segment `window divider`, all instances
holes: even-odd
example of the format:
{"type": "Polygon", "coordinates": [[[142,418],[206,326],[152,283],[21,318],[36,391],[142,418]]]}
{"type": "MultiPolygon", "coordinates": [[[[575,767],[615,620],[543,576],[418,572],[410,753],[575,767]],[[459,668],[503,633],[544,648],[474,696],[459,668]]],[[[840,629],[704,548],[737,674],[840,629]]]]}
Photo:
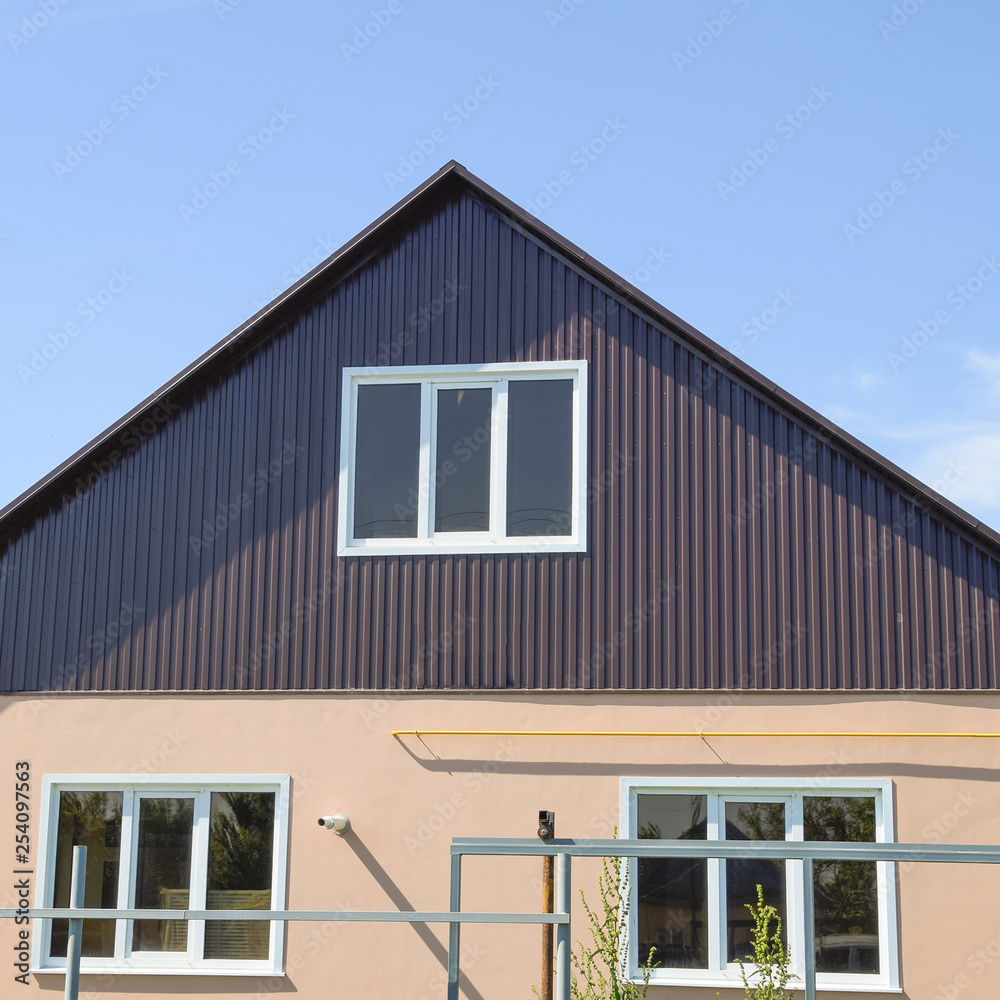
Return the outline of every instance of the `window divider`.
{"type": "MultiPolygon", "coordinates": [[[[803,927],[805,908],[803,880],[803,862],[797,859],[787,859],[786,864],[786,896],[788,911],[788,922],[787,937],[791,959],[791,969],[795,975],[802,977],[805,972],[805,950],[806,944],[803,927]]],[[[787,808],[787,821],[786,840],[800,842],[804,840],[804,815],[803,796],[791,796],[787,808]]]]}
{"type": "Polygon", "coordinates": [[[436,424],[437,404],[435,387],[433,383],[424,381],[421,385],[420,408],[420,425],[419,466],[417,488],[418,499],[417,516],[417,540],[425,540],[431,537],[434,521],[435,491],[433,483],[434,475],[433,467],[434,437],[433,430],[436,424]]]}
{"type": "MultiPolygon", "coordinates": [[[[211,792],[206,790],[197,793],[194,804],[194,820],[193,824],[189,897],[189,908],[193,910],[207,910],[208,845],[209,839],[211,792]]],[[[198,959],[203,959],[206,929],[206,922],[202,920],[188,922],[187,940],[188,944],[188,954],[198,959]]]]}
{"type": "Polygon", "coordinates": [[[500,378],[495,390],[496,396],[493,422],[491,428],[492,453],[491,460],[491,479],[496,485],[495,496],[491,505],[491,533],[494,538],[507,533],[507,468],[508,446],[507,441],[508,411],[508,394],[509,378],[500,378]]]}
{"type": "MultiPolygon", "coordinates": [[[[725,873],[725,860],[718,858],[706,859],[707,866],[706,880],[707,884],[705,917],[708,931],[707,952],[710,968],[726,969],[728,946],[727,934],[723,934],[723,924],[727,922],[718,918],[716,914],[725,914],[727,905],[727,891],[725,873]]],[[[725,803],[721,796],[708,794],[706,804],[706,841],[725,840],[725,803]]]]}
{"type": "MultiPolygon", "coordinates": [[[[137,799],[134,788],[123,788],[121,831],[120,832],[118,906],[130,909],[135,907],[135,893],[134,878],[137,829],[137,799]],[[123,849],[127,844],[127,850],[123,849]]],[[[131,952],[131,943],[134,931],[132,919],[116,921],[115,957],[116,961],[124,961],[131,952]]]]}

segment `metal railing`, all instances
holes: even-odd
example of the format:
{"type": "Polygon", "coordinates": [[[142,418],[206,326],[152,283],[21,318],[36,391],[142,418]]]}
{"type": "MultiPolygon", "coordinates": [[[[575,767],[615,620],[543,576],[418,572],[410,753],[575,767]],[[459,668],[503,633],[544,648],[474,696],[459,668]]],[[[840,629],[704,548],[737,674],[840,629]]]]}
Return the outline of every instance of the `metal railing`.
{"type": "MultiPolygon", "coordinates": [[[[556,926],[555,1000],[570,999],[571,859],[577,857],[690,858],[801,860],[804,936],[806,943],[815,941],[813,886],[813,861],[852,861],[1000,864],[1000,848],[991,846],[763,841],[592,840],[507,838],[453,838],[451,849],[449,911],[237,910],[169,910],[170,920],[214,920],[448,923],[450,928],[448,954],[448,1000],[459,1000],[461,924],[469,923],[510,924],[551,924],[556,926]],[[556,860],[555,913],[462,912],[461,907],[462,858],[466,856],[554,856],[556,860]]],[[[0,909],[0,919],[26,915],[30,918],[69,919],[65,1000],[78,1000],[80,965],[79,945],[83,919],[165,919],[163,909],[111,909],[82,907],[86,848],[74,847],[70,907],[44,907],[25,910],[0,909]]],[[[816,967],[814,946],[805,947],[803,985],[806,1000],[816,1000],[816,967]]]]}

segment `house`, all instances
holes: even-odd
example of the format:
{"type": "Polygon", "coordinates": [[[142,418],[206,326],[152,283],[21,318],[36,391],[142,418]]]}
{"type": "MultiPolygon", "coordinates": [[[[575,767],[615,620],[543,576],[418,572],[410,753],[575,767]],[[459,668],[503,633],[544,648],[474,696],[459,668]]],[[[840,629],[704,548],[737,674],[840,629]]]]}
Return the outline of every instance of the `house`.
{"type": "MultiPolygon", "coordinates": [[[[1000,801],[997,693],[1000,652],[1000,537],[783,391],[465,170],[453,162],[0,514],[0,723],[10,784],[0,814],[16,890],[3,905],[66,905],[72,845],[88,846],[87,905],[110,908],[446,909],[452,836],[533,836],[539,808],[556,811],[559,836],[715,839],[995,843],[1000,801]],[[343,811],[352,830],[337,838],[316,820],[343,811]]],[[[446,930],[438,925],[182,921],[86,921],[83,990],[120,997],[281,994],[432,998],[444,995],[446,930]]],[[[914,1000],[993,995],[1000,989],[1000,939],[992,913],[1000,884],[992,867],[840,862],[817,867],[815,920],[819,989],[851,995],[898,992],[914,1000]]],[[[807,950],[796,862],[661,859],[632,866],[636,899],[629,918],[632,963],[654,956],[652,997],[705,998],[736,983],[756,885],[779,908],[797,968],[807,950]]],[[[475,926],[462,931],[465,997],[528,997],[540,970],[537,926],[475,926]]],[[[61,989],[66,923],[0,921],[0,939],[24,998],[61,989]]],[[[538,859],[474,859],[465,870],[466,909],[537,911],[541,903],[538,859]]],[[[591,869],[580,862],[574,884],[592,892],[591,869]]]]}

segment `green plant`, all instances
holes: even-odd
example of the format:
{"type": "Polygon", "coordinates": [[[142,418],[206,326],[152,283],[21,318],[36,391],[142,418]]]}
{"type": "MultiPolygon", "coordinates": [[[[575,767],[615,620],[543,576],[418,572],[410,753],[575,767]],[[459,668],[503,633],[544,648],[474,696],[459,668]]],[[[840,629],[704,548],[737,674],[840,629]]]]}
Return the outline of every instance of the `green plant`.
{"type": "Polygon", "coordinates": [[[581,979],[574,975],[571,985],[571,997],[575,1000],[642,1000],[646,996],[655,948],[651,950],[639,971],[642,977],[641,985],[628,979],[627,940],[628,917],[631,898],[627,858],[602,858],[602,871],[599,879],[600,913],[589,905],[582,890],[580,896],[590,927],[593,944],[589,949],[578,941],[578,949],[572,953],[572,964],[581,979]]]}
{"type": "Polygon", "coordinates": [[[746,996],[750,1000],[791,1000],[795,992],[786,988],[792,976],[789,966],[789,956],[781,940],[781,921],[775,908],[764,902],[762,885],[757,884],[757,906],[745,904],[754,921],[751,937],[753,954],[747,956],[748,961],[753,963],[753,969],[748,973],[743,960],[737,959],[746,996]],[[769,935],[771,920],[777,922],[774,935],[769,935]]]}
{"type": "MultiPolygon", "coordinates": [[[[600,907],[595,910],[588,903],[582,889],[580,896],[591,930],[592,946],[588,948],[579,940],[571,956],[572,965],[575,971],[570,987],[572,1000],[645,1000],[655,949],[651,950],[639,971],[642,978],[641,984],[630,981],[628,977],[627,932],[631,896],[627,858],[602,858],[602,868],[598,884],[600,907]]],[[[538,998],[537,989],[533,988],[532,993],[538,998]]]]}

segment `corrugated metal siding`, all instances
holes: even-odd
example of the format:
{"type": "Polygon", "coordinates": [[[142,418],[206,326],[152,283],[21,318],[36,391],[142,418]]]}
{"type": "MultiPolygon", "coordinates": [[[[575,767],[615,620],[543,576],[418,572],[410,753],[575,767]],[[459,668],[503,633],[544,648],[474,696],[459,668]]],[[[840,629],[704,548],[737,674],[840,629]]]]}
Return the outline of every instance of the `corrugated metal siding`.
{"type": "Polygon", "coordinates": [[[809,689],[996,689],[1000,644],[998,555],[852,458],[848,448],[821,441],[796,417],[611,295],[471,197],[452,200],[325,293],[169,419],[90,486],[13,537],[0,560],[0,686],[4,690],[526,688],[809,689]],[[589,553],[553,555],[335,558],[341,367],[352,365],[581,358],[590,360],[589,553]]]}

